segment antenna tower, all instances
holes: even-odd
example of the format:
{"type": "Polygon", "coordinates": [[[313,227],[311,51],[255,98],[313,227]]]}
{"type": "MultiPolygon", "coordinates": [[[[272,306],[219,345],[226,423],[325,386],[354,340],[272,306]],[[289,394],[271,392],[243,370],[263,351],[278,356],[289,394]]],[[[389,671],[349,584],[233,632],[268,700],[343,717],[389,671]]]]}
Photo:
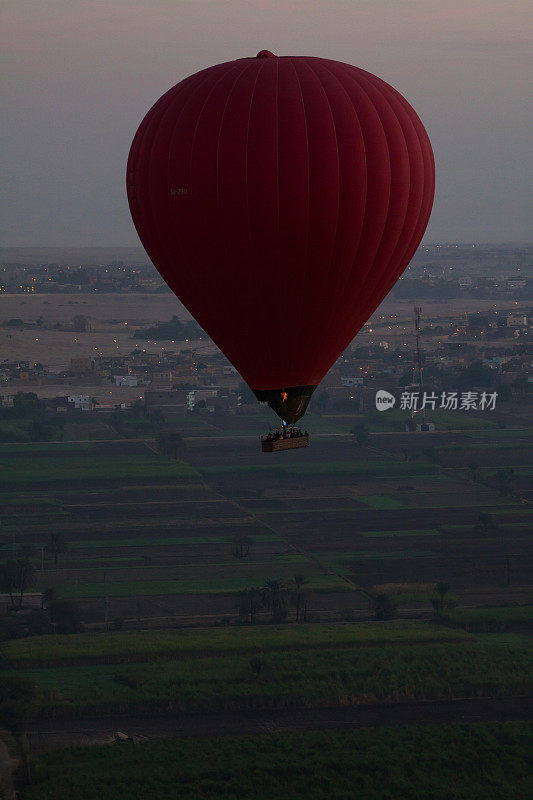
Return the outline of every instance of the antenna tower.
{"type": "MultiPolygon", "coordinates": [[[[416,364],[415,368],[417,371],[418,384],[420,392],[420,396],[421,402],[423,397],[423,376],[422,353],[420,341],[421,335],[421,326],[420,322],[422,311],[422,307],[414,306],[415,322],[416,346],[416,364]]],[[[423,417],[425,420],[425,409],[422,410],[423,417]]]]}

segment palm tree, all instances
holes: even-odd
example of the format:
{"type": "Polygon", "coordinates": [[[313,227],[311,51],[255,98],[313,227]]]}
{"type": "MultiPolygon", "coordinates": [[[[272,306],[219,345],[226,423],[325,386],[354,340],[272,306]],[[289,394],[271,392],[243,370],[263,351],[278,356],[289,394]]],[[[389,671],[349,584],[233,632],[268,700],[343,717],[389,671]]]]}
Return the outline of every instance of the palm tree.
{"type": "Polygon", "coordinates": [[[28,558],[18,558],[16,564],[17,564],[16,587],[19,593],[19,610],[22,606],[24,593],[36,583],[36,572],[35,568],[28,558]]]}
{"type": "Polygon", "coordinates": [[[296,622],[300,622],[300,617],[301,607],[306,598],[306,594],[303,590],[303,587],[308,583],[308,579],[303,574],[295,574],[291,585],[292,593],[291,600],[296,612],[296,622]]]}
{"type": "Polygon", "coordinates": [[[63,535],[58,532],[52,532],[49,537],[46,545],[45,546],[45,552],[54,556],[54,566],[57,568],[59,556],[67,552],[69,548],[68,544],[63,535]]]}
{"type": "Polygon", "coordinates": [[[450,584],[446,582],[440,582],[435,585],[435,591],[439,596],[432,599],[432,605],[434,610],[435,616],[439,616],[444,611],[445,605],[445,596],[450,590],[450,584]]]}
{"type": "Polygon", "coordinates": [[[9,595],[13,609],[15,606],[14,594],[17,589],[17,562],[11,559],[0,565],[0,591],[9,595]]]}
{"type": "Polygon", "coordinates": [[[372,601],[375,619],[380,621],[393,619],[395,617],[397,608],[396,603],[386,594],[378,594],[373,597],[372,601]]]}
{"type": "Polygon", "coordinates": [[[265,582],[262,592],[262,605],[266,608],[271,611],[271,622],[280,622],[284,621],[287,615],[286,586],[279,580],[275,579],[271,579],[265,582]]]}
{"type": "Polygon", "coordinates": [[[235,536],[232,540],[232,553],[235,558],[243,558],[248,556],[252,542],[251,538],[247,536],[235,536]]]}
{"type": "Polygon", "coordinates": [[[442,600],[444,600],[444,596],[450,591],[450,584],[446,582],[438,582],[435,587],[435,591],[439,594],[442,600]]]}
{"type": "Polygon", "coordinates": [[[239,608],[241,619],[247,621],[249,620],[250,624],[254,623],[256,613],[261,604],[262,593],[260,589],[252,586],[241,593],[240,598],[239,608]]]}
{"type": "Polygon", "coordinates": [[[30,587],[34,585],[36,578],[36,571],[33,565],[29,559],[24,557],[20,557],[6,562],[0,567],[0,591],[9,594],[13,608],[15,608],[15,594],[19,594],[18,603],[18,609],[22,607],[24,594],[30,587]]]}
{"type": "Polygon", "coordinates": [[[51,603],[57,600],[57,594],[56,590],[52,587],[46,587],[42,590],[41,599],[41,608],[43,609],[48,608],[51,603]]]}
{"type": "Polygon", "coordinates": [[[479,482],[480,474],[480,470],[478,462],[469,462],[467,466],[469,480],[473,483],[479,482]]]}

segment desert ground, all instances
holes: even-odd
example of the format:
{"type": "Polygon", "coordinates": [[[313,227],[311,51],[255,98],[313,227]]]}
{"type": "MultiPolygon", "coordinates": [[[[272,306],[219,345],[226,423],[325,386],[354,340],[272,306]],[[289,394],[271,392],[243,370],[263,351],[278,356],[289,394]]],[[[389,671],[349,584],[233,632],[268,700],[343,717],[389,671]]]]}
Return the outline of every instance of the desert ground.
{"type": "MultiPolygon", "coordinates": [[[[108,356],[129,354],[137,346],[152,352],[160,352],[163,348],[177,350],[190,347],[190,343],[164,341],[147,343],[132,339],[133,332],[139,327],[170,319],[174,314],[183,319],[190,319],[190,314],[171,293],[147,294],[126,293],[93,295],[85,294],[50,294],[24,295],[0,294],[0,322],[19,317],[25,322],[34,322],[42,316],[45,324],[68,323],[77,315],[84,315],[91,321],[92,329],[90,333],[31,329],[19,330],[0,327],[0,350],[2,360],[18,359],[39,361],[55,370],[67,369],[71,358],[99,355],[108,356]]],[[[413,315],[413,301],[386,300],[376,311],[370,321],[354,341],[362,346],[386,336],[394,341],[404,336],[408,345],[412,345],[413,315]]],[[[423,320],[440,320],[442,324],[460,320],[467,314],[476,312],[485,313],[496,305],[489,300],[459,300],[448,303],[424,303],[423,320]]],[[[195,342],[194,350],[200,354],[208,344],[195,342]]],[[[513,305],[514,310],[529,307],[525,302],[513,305]]]]}

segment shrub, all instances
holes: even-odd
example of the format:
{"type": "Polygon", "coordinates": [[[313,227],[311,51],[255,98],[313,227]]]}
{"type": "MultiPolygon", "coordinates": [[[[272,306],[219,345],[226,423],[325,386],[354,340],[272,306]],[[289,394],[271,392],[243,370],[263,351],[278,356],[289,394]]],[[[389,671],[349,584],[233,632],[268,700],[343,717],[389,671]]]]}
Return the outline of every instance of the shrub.
{"type": "Polygon", "coordinates": [[[79,606],[76,602],[67,600],[57,600],[49,604],[50,621],[54,624],[56,633],[65,634],[75,633],[81,631],[83,627],[81,623],[79,606]]]}
{"type": "Polygon", "coordinates": [[[397,607],[393,600],[386,594],[378,594],[373,599],[373,607],[375,619],[380,621],[393,619],[396,614],[397,607]]]}

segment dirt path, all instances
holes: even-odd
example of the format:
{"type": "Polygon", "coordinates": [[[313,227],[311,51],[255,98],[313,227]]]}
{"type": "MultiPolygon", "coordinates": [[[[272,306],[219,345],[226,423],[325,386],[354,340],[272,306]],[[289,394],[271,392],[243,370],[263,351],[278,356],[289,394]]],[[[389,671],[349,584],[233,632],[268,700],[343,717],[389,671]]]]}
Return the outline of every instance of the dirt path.
{"type": "Polygon", "coordinates": [[[434,702],[398,703],[389,705],[304,709],[265,712],[215,713],[182,715],[126,716],[99,718],[86,718],[69,721],[53,721],[37,723],[29,734],[30,744],[33,751],[53,750],[70,746],[80,746],[113,742],[115,731],[121,731],[139,741],[160,738],[189,738],[209,736],[255,734],[277,734],[310,730],[345,729],[385,726],[467,723],[495,721],[528,720],[533,718],[533,698],[488,699],[484,698],[434,702]]]}

